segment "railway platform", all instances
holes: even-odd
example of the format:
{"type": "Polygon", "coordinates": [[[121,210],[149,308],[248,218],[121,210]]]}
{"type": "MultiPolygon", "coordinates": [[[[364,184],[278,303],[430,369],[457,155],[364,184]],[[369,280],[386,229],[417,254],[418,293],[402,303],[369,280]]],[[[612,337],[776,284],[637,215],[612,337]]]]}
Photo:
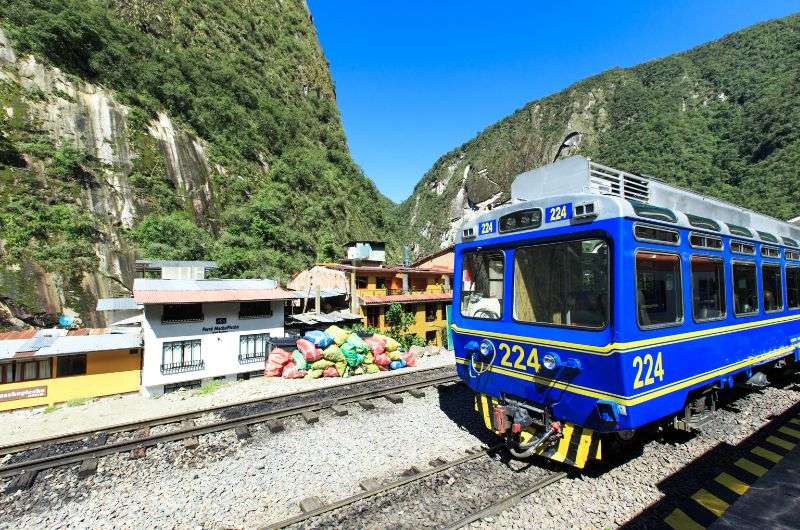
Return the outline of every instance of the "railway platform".
{"type": "Polygon", "coordinates": [[[760,441],[747,449],[745,453],[729,465],[687,498],[664,518],[667,527],[677,530],[696,530],[708,528],[717,530],[738,529],[800,529],[800,413],[795,409],[794,413],[772,426],[760,441]]]}

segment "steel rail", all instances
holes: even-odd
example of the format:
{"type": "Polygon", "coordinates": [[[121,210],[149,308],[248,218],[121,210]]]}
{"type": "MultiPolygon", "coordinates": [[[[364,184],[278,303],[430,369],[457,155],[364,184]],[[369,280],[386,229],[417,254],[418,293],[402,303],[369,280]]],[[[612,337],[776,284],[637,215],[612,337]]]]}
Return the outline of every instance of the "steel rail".
{"type": "Polygon", "coordinates": [[[440,530],[457,530],[486,517],[502,512],[520,503],[526,497],[547,486],[565,478],[569,475],[565,472],[556,472],[556,473],[543,477],[533,484],[514,493],[504,497],[494,502],[489,506],[466,516],[443,528],[440,530]]]}
{"type": "Polygon", "coordinates": [[[116,424],[98,429],[90,429],[42,438],[34,440],[0,446],[0,457],[42,447],[46,445],[58,444],[79,441],[87,437],[103,433],[108,434],[137,430],[147,427],[152,427],[181,422],[190,419],[195,419],[204,415],[216,413],[224,410],[253,405],[265,404],[287,398],[303,397],[322,391],[374,384],[396,377],[408,378],[414,375],[440,370],[448,367],[437,367],[380,378],[366,379],[346,384],[340,384],[303,390],[297,392],[264,397],[215,406],[199,410],[190,411],[129,422],[116,424]]]}
{"type": "Polygon", "coordinates": [[[375,489],[370,490],[347,497],[313,510],[273,523],[261,528],[260,530],[277,530],[306,521],[313,518],[349,505],[372,496],[390,491],[411,483],[417,482],[430,476],[464,463],[483,458],[495,452],[505,445],[499,444],[489,448],[483,449],[477,453],[473,453],[431,468],[420,473],[398,479],[375,489]]]}
{"type": "Polygon", "coordinates": [[[0,469],[0,479],[28,472],[36,472],[61,466],[79,463],[89,458],[95,458],[176,441],[199,436],[284,418],[300,414],[305,411],[323,409],[335,405],[354,403],[365,399],[385,396],[391,394],[460,381],[456,375],[443,375],[420,381],[403,382],[379,389],[366,390],[338,397],[327,397],[297,405],[283,407],[273,410],[225,420],[202,426],[193,426],[165,433],[150,436],[143,438],[84,448],[72,452],[9,464],[0,469]]]}

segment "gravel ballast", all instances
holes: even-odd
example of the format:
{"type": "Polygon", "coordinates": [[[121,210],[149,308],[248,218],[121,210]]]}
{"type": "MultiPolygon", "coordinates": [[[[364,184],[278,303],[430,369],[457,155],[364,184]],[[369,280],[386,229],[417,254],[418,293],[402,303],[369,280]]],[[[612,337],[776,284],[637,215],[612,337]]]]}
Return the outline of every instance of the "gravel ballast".
{"type": "Polygon", "coordinates": [[[43,408],[24,409],[0,413],[4,428],[0,432],[0,446],[22,443],[46,437],[59,436],[90,430],[98,430],[122,423],[148,420],[162,416],[202,410],[215,406],[232,404],[255,399],[273,397],[310,389],[325,388],[360,381],[394,376],[426,369],[454,365],[454,354],[445,350],[441,354],[419,358],[416,367],[348,378],[292,379],[262,377],[225,384],[211,394],[199,395],[193,390],[180,391],[166,394],[158,398],[147,398],[137,394],[121,395],[95,399],[78,406],[61,405],[53,412],[45,413],[43,408]]]}

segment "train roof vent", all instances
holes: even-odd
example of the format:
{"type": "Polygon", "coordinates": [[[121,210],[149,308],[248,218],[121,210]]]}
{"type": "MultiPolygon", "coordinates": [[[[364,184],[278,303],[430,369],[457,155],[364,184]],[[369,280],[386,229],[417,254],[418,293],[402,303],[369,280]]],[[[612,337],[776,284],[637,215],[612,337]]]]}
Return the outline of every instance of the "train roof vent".
{"type": "Polygon", "coordinates": [[[646,178],[595,163],[591,161],[590,165],[589,188],[594,192],[605,195],[612,195],[624,198],[630,200],[634,200],[646,203],[649,202],[650,196],[649,182],[646,178]]]}

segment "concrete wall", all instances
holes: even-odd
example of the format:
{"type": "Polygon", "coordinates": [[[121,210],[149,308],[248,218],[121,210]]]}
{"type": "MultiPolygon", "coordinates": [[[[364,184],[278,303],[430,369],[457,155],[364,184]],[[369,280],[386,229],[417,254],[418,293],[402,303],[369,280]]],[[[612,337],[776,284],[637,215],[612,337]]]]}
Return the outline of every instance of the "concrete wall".
{"type": "Polygon", "coordinates": [[[273,313],[272,317],[239,319],[239,302],[211,303],[203,304],[204,321],[161,324],[162,305],[146,305],[143,326],[144,349],[142,375],[142,392],[146,395],[156,396],[163,393],[163,385],[198,380],[205,380],[216,377],[235,378],[235,374],[263,370],[264,366],[260,363],[238,363],[240,335],[260,333],[268,333],[273,337],[284,337],[284,301],[272,301],[271,305],[273,313]],[[163,346],[164,342],[201,339],[201,356],[205,364],[203,369],[179,373],[161,374],[163,346]],[[217,324],[217,319],[226,319],[225,324],[217,324]]]}

